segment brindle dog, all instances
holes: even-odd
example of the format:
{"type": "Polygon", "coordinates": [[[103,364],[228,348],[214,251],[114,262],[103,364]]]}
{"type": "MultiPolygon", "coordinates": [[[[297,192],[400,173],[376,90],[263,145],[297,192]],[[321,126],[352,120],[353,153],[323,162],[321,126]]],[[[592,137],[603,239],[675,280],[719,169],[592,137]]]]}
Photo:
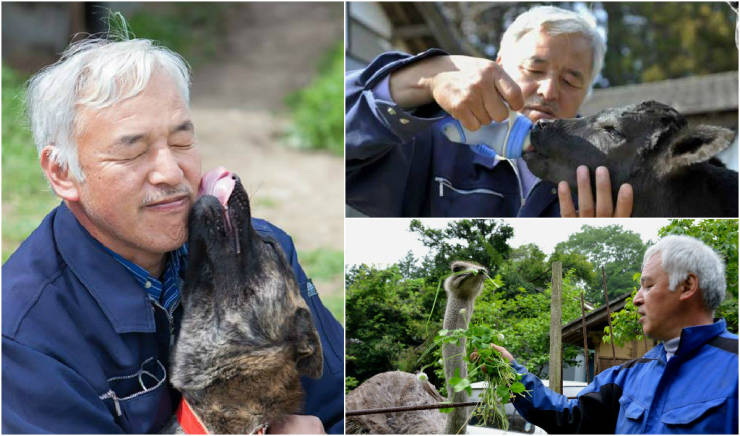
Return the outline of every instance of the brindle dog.
{"type": "Polygon", "coordinates": [[[249,199],[237,176],[222,170],[217,184],[228,181],[224,177],[231,177],[233,189],[230,195],[214,187],[206,188],[206,194],[221,195],[221,201],[212,195],[202,195],[192,208],[189,219],[189,258],[182,295],[184,314],[179,334],[171,355],[171,378],[173,386],[180,391],[210,433],[251,433],[263,425],[300,410],[303,397],[299,376],[321,377],[323,364],[321,345],[308,308],[301,295],[291,267],[277,242],[259,235],[252,226],[249,199]]]}

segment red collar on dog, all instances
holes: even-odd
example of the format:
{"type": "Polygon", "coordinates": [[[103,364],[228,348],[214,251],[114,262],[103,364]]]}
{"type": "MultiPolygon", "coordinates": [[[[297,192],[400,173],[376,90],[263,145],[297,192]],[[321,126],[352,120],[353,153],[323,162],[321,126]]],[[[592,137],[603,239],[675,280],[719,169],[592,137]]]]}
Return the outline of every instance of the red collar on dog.
{"type": "Polygon", "coordinates": [[[189,434],[196,435],[194,434],[203,435],[208,434],[204,426],[190,408],[184,397],[183,397],[176,411],[176,417],[185,434],[189,434]]]}
{"type": "MultiPolygon", "coordinates": [[[[175,413],[177,421],[185,434],[194,435],[206,435],[208,432],[203,424],[197,416],[192,410],[183,396],[175,413]]],[[[266,434],[268,428],[268,424],[261,424],[250,433],[248,434],[257,434],[261,435],[266,434]]]]}

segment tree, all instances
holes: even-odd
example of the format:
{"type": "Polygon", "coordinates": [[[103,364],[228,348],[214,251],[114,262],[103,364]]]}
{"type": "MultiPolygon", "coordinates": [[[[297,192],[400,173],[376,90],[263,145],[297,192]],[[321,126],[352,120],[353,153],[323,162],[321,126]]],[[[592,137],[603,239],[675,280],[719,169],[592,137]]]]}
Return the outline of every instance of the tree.
{"type": "Polygon", "coordinates": [[[412,220],[408,229],[418,234],[423,244],[431,250],[423,262],[423,270],[435,279],[448,273],[451,261],[461,259],[474,261],[488,268],[492,278],[497,272],[498,268],[508,255],[510,248],[507,242],[513,235],[513,228],[500,221],[481,219],[464,219],[449,222],[445,229],[434,229],[425,227],[419,220],[412,220]]]}
{"type": "MultiPolygon", "coordinates": [[[[579,254],[585,257],[597,271],[590,275],[583,272],[583,278],[588,280],[588,289],[585,295],[588,301],[599,304],[604,304],[601,266],[605,266],[608,294],[610,298],[616,298],[632,290],[632,276],[641,270],[641,263],[646,247],[639,235],[634,232],[624,229],[619,225],[611,225],[603,227],[596,227],[583,225],[580,232],[572,234],[567,240],[556,245],[553,259],[564,258],[574,262],[579,259],[569,258],[565,255],[579,254]]],[[[581,262],[576,264],[582,269],[586,266],[581,262]]]]}

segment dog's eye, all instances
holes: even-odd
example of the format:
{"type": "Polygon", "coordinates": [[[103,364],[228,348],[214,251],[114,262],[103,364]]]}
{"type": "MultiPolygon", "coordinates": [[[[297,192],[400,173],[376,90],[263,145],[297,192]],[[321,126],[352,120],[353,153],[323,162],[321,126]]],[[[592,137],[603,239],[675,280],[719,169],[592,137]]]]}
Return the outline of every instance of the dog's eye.
{"type": "Polygon", "coordinates": [[[610,135],[615,138],[620,139],[624,138],[623,137],[619,131],[613,126],[609,125],[602,127],[604,131],[605,131],[610,135]]]}
{"type": "Polygon", "coordinates": [[[452,267],[452,271],[455,273],[456,273],[460,272],[464,270],[464,266],[460,265],[456,265],[452,267]]]}

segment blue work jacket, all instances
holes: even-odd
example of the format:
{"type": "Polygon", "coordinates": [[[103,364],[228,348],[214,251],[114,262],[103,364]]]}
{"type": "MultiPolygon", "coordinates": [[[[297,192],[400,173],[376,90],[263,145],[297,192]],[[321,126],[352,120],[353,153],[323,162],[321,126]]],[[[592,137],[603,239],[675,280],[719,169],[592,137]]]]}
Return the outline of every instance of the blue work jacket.
{"type": "Polygon", "coordinates": [[[432,126],[446,115],[437,104],[429,104],[410,113],[392,102],[376,98],[372,89],[395,70],[428,57],[447,54],[439,49],[432,49],[415,56],[394,52],[381,54],[363,70],[350,72],[345,76],[346,108],[346,204],[369,216],[396,217],[402,216],[471,217],[560,216],[556,185],[550,182],[539,180],[528,193],[524,191],[516,160],[499,159],[481,149],[453,142],[432,126]]]}
{"type": "Polygon", "coordinates": [[[710,325],[689,327],[682,330],[678,349],[675,355],[666,362],[666,353],[662,342],[642,357],[608,369],[597,375],[593,382],[580,392],[577,399],[570,400],[544,386],[538,378],[527,372],[523,366],[513,363],[516,370],[524,374],[522,381],[529,393],[515,398],[514,406],[525,419],[551,433],[660,433],[738,434],[738,337],[727,331],[725,321],[720,320],[710,325]]]}
{"type": "MultiPolygon", "coordinates": [[[[79,223],[64,203],[51,212],[2,267],[2,433],[156,433],[172,416],[181,395],[170,386],[167,372],[170,345],[179,327],[182,311],[180,305],[171,314],[151,300],[132,274],[103,249],[79,223]]],[[[315,290],[298,263],[292,240],[287,234],[265,221],[253,219],[253,225],[259,233],[273,238],[280,243],[295,272],[302,296],[308,304],[321,340],[324,356],[323,377],[317,380],[301,378],[306,394],[304,413],[319,416],[328,432],[343,433],[343,329],[321,302],[315,290]]]]}

